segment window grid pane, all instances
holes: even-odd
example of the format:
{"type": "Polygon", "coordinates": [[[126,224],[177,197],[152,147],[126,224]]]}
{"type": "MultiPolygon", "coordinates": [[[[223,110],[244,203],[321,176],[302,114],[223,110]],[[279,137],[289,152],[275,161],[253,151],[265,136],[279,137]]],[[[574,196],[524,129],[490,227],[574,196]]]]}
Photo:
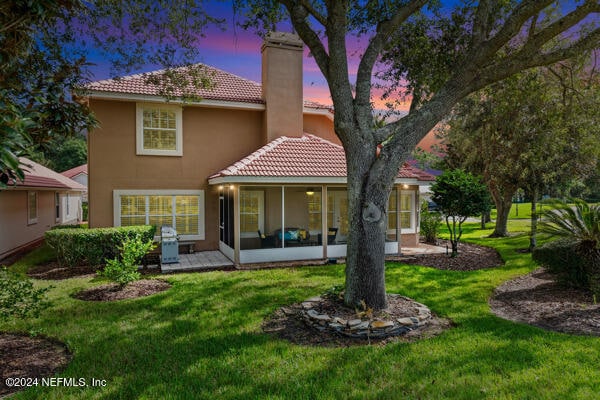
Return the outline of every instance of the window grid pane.
{"type": "Polygon", "coordinates": [[[200,226],[199,218],[200,216],[200,200],[199,196],[191,195],[171,196],[173,195],[122,195],[120,198],[121,226],[142,225],[147,223],[157,227],[156,235],[160,235],[160,227],[164,225],[174,226],[178,233],[182,235],[198,235],[200,226]]]}
{"type": "Polygon", "coordinates": [[[143,148],[157,150],[176,150],[176,115],[175,111],[156,108],[148,108],[143,110],[143,148]]]}

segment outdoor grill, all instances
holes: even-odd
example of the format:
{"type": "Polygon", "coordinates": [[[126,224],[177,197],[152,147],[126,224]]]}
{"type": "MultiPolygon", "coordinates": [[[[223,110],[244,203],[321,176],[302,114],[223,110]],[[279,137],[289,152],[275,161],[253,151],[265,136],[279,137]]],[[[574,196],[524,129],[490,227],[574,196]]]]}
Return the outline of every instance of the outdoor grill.
{"type": "Polygon", "coordinates": [[[163,264],[174,263],[179,263],[178,247],[179,243],[178,242],[177,231],[173,227],[169,226],[162,226],[161,231],[161,261],[163,264]]]}

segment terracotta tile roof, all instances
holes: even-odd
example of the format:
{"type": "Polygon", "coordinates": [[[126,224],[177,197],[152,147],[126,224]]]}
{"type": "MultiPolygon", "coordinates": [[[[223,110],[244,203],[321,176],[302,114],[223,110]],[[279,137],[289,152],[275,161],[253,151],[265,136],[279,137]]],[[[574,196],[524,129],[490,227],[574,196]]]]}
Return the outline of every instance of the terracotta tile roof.
{"type": "MultiPolygon", "coordinates": [[[[326,140],[310,134],[306,134],[301,137],[281,137],[273,141],[241,160],[213,175],[209,179],[224,177],[258,177],[267,178],[271,177],[310,178],[346,178],[346,167],[345,154],[342,147],[326,140]]],[[[405,164],[399,172],[398,178],[413,179],[423,181],[430,181],[436,178],[419,169],[405,164]]]]}
{"type": "MultiPolygon", "coordinates": [[[[197,89],[195,94],[205,99],[227,101],[231,101],[251,103],[265,103],[262,99],[262,88],[259,83],[246,79],[210,66],[202,64],[197,64],[214,83],[214,87],[209,89],[197,89]]],[[[150,76],[163,74],[166,70],[159,70],[147,73],[132,75],[119,78],[110,79],[93,82],[85,86],[85,89],[98,92],[158,96],[161,96],[159,88],[155,85],[147,83],[147,77],[150,76]]],[[[175,92],[174,96],[182,96],[182,91],[175,92]]]]}
{"type": "Polygon", "coordinates": [[[72,178],[78,175],[83,174],[88,174],[88,167],[87,163],[82,165],[78,166],[63,172],[60,174],[69,178],[72,178]]]}
{"type": "MultiPolygon", "coordinates": [[[[204,68],[207,74],[214,82],[215,86],[211,89],[197,89],[196,94],[204,99],[226,101],[230,101],[263,104],[261,84],[238,76],[208,65],[198,64],[204,68]]],[[[142,74],[138,74],[117,78],[98,81],[88,84],[85,88],[91,91],[121,94],[160,96],[158,87],[146,82],[147,76],[161,74],[165,70],[160,70],[142,74]]],[[[316,110],[326,110],[333,113],[333,106],[322,104],[314,101],[304,100],[304,107],[316,110]]],[[[174,94],[181,95],[181,92],[174,94]]]]}
{"type": "Polygon", "coordinates": [[[326,110],[332,113],[334,112],[333,106],[324,104],[309,100],[304,100],[304,107],[307,108],[318,110],[326,110]]]}
{"type": "Polygon", "coordinates": [[[16,187],[64,189],[73,190],[85,191],[86,187],[71,179],[43,166],[26,158],[22,157],[18,159],[21,161],[25,177],[24,181],[17,180],[16,187]]]}

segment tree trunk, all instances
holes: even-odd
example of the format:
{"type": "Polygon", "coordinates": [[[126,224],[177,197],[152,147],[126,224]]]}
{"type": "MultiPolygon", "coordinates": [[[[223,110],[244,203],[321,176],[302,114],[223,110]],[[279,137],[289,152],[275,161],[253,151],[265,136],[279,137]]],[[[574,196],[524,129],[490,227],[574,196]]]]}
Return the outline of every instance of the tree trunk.
{"type": "Polygon", "coordinates": [[[496,222],[494,231],[489,237],[504,237],[508,236],[507,224],[510,211],[512,204],[513,193],[499,195],[492,192],[497,211],[496,222]]]}
{"type": "Polygon", "coordinates": [[[386,207],[392,184],[365,189],[368,179],[363,180],[355,179],[356,175],[348,174],[349,225],[351,229],[348,235],[345,297],[345,303],[351,307],[360,307],[362,300],[369,308],[378,309],[383,309],[387,307],[385,283],[385,259],[386,207]]]}
{"type": "Polygon", "coordinates": [[[537,209],[537,199],[539,195],[539,191],[536,185],[532,191],[531,212],[531,228],[529,249],[531,253],[537,245],[537,224],[538,220],[537,209]]]}

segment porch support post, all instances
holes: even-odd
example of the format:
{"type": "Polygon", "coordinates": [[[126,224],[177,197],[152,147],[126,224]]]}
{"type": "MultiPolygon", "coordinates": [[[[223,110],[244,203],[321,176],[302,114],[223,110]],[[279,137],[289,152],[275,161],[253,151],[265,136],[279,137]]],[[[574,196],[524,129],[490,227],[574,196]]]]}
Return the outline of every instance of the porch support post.
{"type": "Polygon", "coordinates": [[[229,190],[233,197],[234,211],[233,209],[234,217],[234,261],[236,264],[240,264],[240,248],[241,244],[240,237],[240,207],[239,203],[240,199],[239,192],[241,189],[241,187],[230,186],[229,190]]]}
{"type": "Polygon", "coordinates": [[[281,219],[282,223],[281,230],[281,240],[282,248],[285,248],[285,186],[281,185],[281,206],[282,214],[281,219]]]}
{"type": "Polygon", "coordinates": [[[322,213],[321,217],[322,221],[321,234],[321,238],[323,250],[323,257],[324,259],[328,258],[327,251],[327,242],[328,242],[327,238],[328,228],[327,224],[328,208],[328,204],[327,200],[328,198],[327,189],[327,185],[322,185],[321,207],[322,213]]]}
{"type": "Polygon", "coordinates": [[[401,221],[401,213],[400,209],[401,201],[401,192],[398,186],[395,186],[394,189],[396,192],[396,229],[397,247],[398,245],[397,252],[400,256],[402,252],[401,244],[402,240],[401,239],[402,234],[401,221]]]}

